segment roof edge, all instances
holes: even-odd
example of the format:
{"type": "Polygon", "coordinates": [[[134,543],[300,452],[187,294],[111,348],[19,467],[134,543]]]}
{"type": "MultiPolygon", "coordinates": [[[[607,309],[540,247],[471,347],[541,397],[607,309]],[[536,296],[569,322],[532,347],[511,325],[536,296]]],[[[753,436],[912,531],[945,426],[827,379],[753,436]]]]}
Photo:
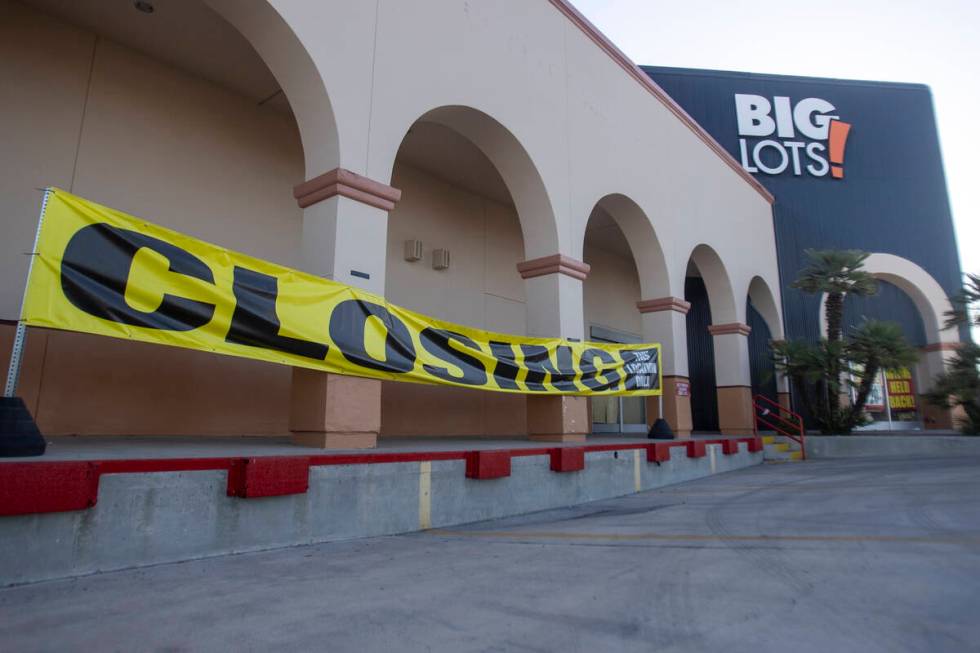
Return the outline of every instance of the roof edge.
{"type": "Polygon", "coordinates": [[[563,14],[591,40],[642,86],[656,98],[703,142],[767,201],[771,206],[775,201],[773,195],[757,180],[749,173],[697,122],[608,38],[567,0],[549,0],[551,4],[563,14]]]}

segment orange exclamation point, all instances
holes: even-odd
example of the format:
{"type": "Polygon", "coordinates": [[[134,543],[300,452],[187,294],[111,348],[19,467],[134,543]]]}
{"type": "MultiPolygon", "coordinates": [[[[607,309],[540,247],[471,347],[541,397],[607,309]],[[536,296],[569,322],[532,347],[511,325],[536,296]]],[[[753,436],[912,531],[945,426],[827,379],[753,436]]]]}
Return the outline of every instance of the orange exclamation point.
{"type": "Polygon", "coordinates": [[[844,177],[843,164],[846,143],[851,126],[850,124],[834,120],[830,122],[829,141],[829,157],[832,164],[838,164],[831,167],[832,176],[838,180],[844,177]]]}

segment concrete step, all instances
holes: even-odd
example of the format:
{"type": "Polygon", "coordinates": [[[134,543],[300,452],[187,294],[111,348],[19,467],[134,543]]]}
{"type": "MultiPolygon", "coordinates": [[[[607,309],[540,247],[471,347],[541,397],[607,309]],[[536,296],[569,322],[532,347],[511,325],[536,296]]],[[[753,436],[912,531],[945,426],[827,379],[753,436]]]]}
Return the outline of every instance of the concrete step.
{"type": "Polygon", "coordinates": [[[784,462],[802,460],[802,453],[798,445],[794,442],[776,442],[772,444],[764,444],[764,461],[777,461],[784,462]]]}

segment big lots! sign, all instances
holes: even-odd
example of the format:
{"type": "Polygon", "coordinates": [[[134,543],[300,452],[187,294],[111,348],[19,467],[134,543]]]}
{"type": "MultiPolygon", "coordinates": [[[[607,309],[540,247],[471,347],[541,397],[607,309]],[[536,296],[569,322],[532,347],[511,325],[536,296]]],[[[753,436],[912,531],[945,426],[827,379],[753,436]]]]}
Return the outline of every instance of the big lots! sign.
{"type": "Polygon", "coordinates": [[[833,104],[821,98],[804,98],[795,102],[788,96],[767,97],[749,94],[734,94],[742,165],[748,172],[778,175],[791,170],[794,176],[802,176],[805,172],[810,176],[823,177],[830,173],[834,179],[843,179],[843,162],[845,145],[851,125],[840,121],[833,104]]]}

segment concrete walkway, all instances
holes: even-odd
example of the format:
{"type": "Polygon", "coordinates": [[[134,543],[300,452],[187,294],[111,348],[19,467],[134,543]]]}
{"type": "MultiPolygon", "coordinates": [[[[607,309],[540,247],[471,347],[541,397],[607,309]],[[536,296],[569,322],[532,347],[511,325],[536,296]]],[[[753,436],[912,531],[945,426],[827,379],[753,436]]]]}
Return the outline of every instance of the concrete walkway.
{"type": "Polygon", "coordinates": [[[447,530],[227,557],[0,590],[0,648],[6,651],[76,650],[175,651],[747,651],[863,651],[980,651],[980,457],[949,459],[858,459],[756,467],[632,496],[556,511],[447,530]]]}

